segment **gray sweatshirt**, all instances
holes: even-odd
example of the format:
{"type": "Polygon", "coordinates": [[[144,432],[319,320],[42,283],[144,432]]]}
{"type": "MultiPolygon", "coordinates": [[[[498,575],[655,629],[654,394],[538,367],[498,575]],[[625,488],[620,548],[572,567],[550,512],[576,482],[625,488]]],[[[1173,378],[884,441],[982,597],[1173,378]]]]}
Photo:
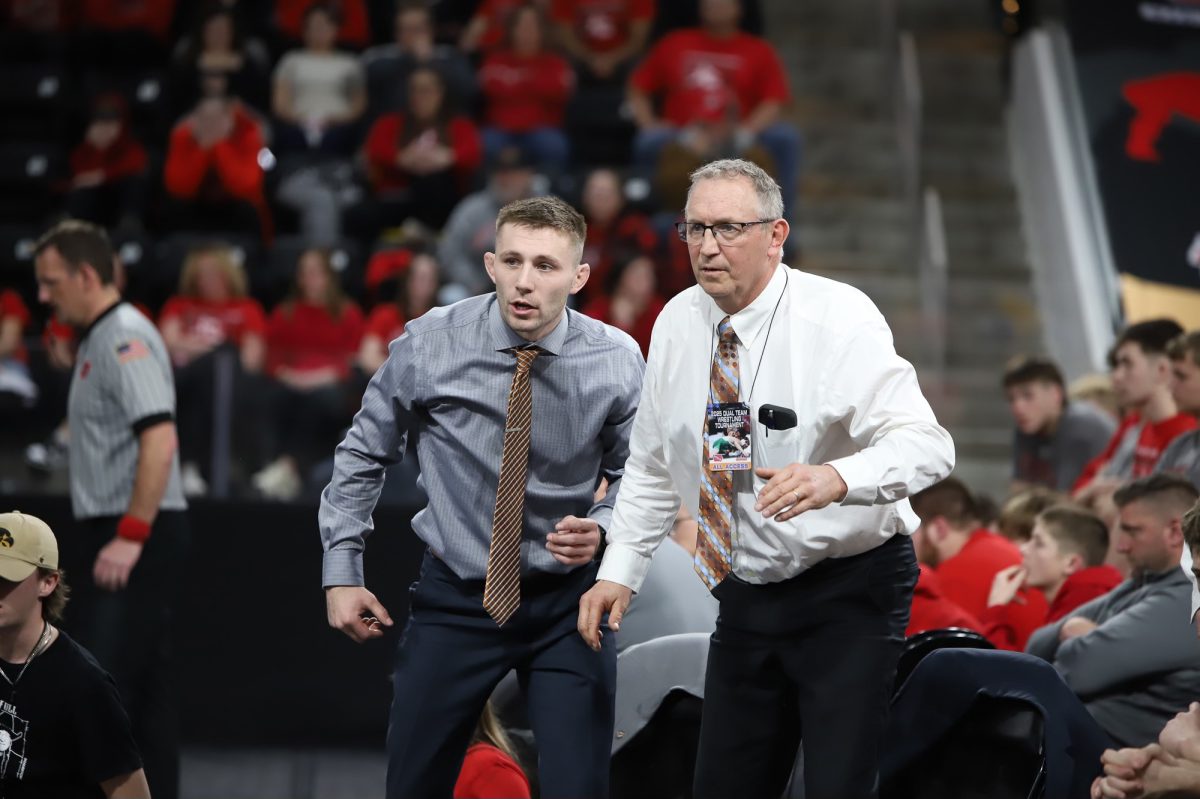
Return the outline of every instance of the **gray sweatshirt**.
{"type": "Polygon", "coordinates": [[[1121,746],[1143,746],[1155,741],[1166,722],[1200,697],[1200,641],[1190,623],[1191,585],[1177,565],[1165,572],[1125,581],[1110,592],[1082,606],[1060,621],[1036,630],[1028,641],[1027,652],[1051,662],[1099,723],[1121,746]],[[1086,617],[1099,625],[1093,632],[1059,643],[1059,632],[1067,618],[1086,617]]]}

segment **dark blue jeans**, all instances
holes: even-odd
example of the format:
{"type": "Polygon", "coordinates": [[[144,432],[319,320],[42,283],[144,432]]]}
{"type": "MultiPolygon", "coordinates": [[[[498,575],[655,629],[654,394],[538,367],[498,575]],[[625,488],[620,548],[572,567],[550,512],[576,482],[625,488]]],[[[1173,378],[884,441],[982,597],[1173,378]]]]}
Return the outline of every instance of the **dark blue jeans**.
{"type": "Polygon", "coordinates": [[[614,719],[616,652],[613,632],[605,634],[601,653],[593,652],[576,632],[579,597],[595,582],[595,563],[562,575],[523,576],[521,607],[501,629],[482,608],[483,580],[460,580],[445,563],[426,553],[418,581],[411,589],[410,616],[397,650],[392,704],[387,741],[388,757],[387,796],[391,799],[450,799],[472,732],[494,687],[510,669],[516,669],[539,752],[538,768],[542,799],[603,799],[608,796],[608,778],[614,719]]]}

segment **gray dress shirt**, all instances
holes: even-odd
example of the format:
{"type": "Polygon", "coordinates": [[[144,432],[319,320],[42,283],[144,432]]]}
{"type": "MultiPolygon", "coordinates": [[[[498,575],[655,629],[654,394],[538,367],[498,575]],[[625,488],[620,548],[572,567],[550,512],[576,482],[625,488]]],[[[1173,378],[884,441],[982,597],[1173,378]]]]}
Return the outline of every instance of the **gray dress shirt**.
{"type": "MultiPolygon", "coordinates": [[[[323,586],[363,584],[362,554],[386,468],[402,457],[409,428],[417,430],[417,454],[428,505],[413,518],[414,531],[461,579],[485,578],[510,388],[516,361],[510,349],[529,345],[503,322],[494,293],[436,309],[408,324],[403,335],[391,343],[389,357],[370,382],[350,431],[336,450],[333,478],[322,494],[318,520],[324,549],[323,586]]],[[[543,351],[531,368],[533,412],[521,555],[523,573],[569,571],[544,547],[546,536],[565,515],[588,516],[607,529],[628,451],[645,365],[639,348],[627,334],[569,309],[553,331],[536,343],[543,351]],[[603,477],[611,485],[605,499],[594,505],[592,495],[603,477]]]]}

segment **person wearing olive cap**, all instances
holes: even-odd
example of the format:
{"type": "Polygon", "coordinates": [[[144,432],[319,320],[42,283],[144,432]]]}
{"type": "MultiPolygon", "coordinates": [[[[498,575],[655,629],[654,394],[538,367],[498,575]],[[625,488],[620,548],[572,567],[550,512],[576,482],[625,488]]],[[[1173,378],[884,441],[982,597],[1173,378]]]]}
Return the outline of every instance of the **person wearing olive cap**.
{"type": "Polygon", "coordinates": [[[48,525],[39,518],[15,511],[0,514],[0,795],[8,799],[52,796],[61,799],[99,796],[129,798],[151,796],[130,725],[112,678],[100,667],[89,652],[56,627],[70,593],[59,567],[57,540],[48,525]]]}

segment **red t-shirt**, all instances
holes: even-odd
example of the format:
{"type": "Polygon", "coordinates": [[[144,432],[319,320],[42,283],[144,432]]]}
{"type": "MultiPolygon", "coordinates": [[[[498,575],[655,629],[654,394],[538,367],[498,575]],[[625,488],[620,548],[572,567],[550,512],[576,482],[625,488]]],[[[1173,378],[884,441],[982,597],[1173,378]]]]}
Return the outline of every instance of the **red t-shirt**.
{"type": "Polygon", "coordinates": [[[174,296],[167,300],[160,313],[159,326],[170,319],[179,319],[185,333],[202,337],[214,347],[228,341],[240,346],[246,334],[266,335],[267,327],[264,311],[258,301],[248,297],[235,298],[222,302],[210,302],[192,297],[174,296]]]}
{"type": "Polygon", "coordinates": [[[633,338],[641,348],[644,356],[648,353],[654,323],[665,304],[663,300],[656,296],[651,298],[645,310],[636,318],[631,326],[627,328],[619,326],[610,316],[611,297],[607,296],[597,296],[582,308],[582,312],[586,315],[604,322],[621,328],[633,338]]]}
{"type": "MultiPolygon", "coordinates": [[[[939,564],[936,571],[945,595],[975,617],[981,619],[987,610],[987,602],[996,573],[1007,567],[1022,564],[1022,555],[1014,543],[995,533],[981,529],[973,532],[959,553],[939,564]]],[[[1039,590],[1023,590],[1018,594],[1024,603],[1015,605],[1011,614],[1018,639],[1025,638],[1044,622],[1048,609],[1044,595],[1039,590]]]]}
{"type": "Polygon", "coordinates": [[[474,17],[487,19],[487,27],[479,42],[479,49],[485,52],[491,51],[504,44],[507,33],[510,18],[516,10],[528,4],[529,0],[483,0],[476,11],[474,17]]]}
{"type": "Polygon", "coordinates": [[[385,346],[403,333],[406,321],[399,307],[395,303],[390,302],[377,305],[368,316],[365,327],[365,335],[372,335],[378,337],[384,342],[385,346]]]}
{"type": "MultiPolygon", "coordinates": [[[[375,192],[385,192],[405,188],[409,182],[409,173],[396,164],[396,158],[402,147],[401,138],[406,120],[401,112],[383,114],[372,124],[364,148],[368,164],[371,182],[375,192]]],[[[450,120],[446,127],[445,136],[449,139],[440,141],[454,150],[456,160],[452,167],[461,191],[469,189],[472,181],[482,162],[482,145],[478,131],[473,122],[465,117],[458,116],[450,120]]],[[[431,129],[424,134],[442,138],[439,130],[431,129]]]]}
{"type": "Polygon", "coordinates": [[[745,119],[764,101],[786,102],[791,98],[786,77],[775,51],[765,40],[740,31],[726,38],[716,38],[700,29],[685,29],[668,34],[655,45],[630,78],[632,86],[648,95],[664,94],[662,116],[669,123],[680,127],[694,120],[695,111],[706,104],[699,99],[711,95],[713,102],[723,105],[730,90],[738,101],[740,118],[745,119]]]}
{"type": "Polygon", "coordinates": [[[509,51],[500,51],[487,56],[480,70],[480,83],[486,99],[485,124],[510,133],[521,133],[544,127],[561,127],[564,120],[565,108],[574,86],[574,75],[570,66],[563,58],[551,53],[542,53],[532,57],[519,56],[509,51]]]}
{"type": "Polygon", "coordinates": [[[1163,452],[1176,437],[1197,427],[1197,418],[1187,413],[1180,413],[1156,423],[1147,422],[1143,425],[1138,413],[1130,413],[1124,418],[1103,452],[1087,464],[1072,489],[1073,493],[1087,486],[1105,466],[1118,450],[1128,434],[1132,435],[1140,424],[1130,480],[1150,475],[1163,452]]]}
{"type": "Polygon", "coordinates": [[[343,377],[347,375],[352,358],[357,354],[364,328],[363,316],[357,305],[348,300],[339,319],[333,318],[325,306],[299,302],[283,304],[272,313],[268,325],[268,372],[274,375],[283,367],[304,371],[333,367],[343,377]]]}
{"type": "MultiPolygon", "coordinates": [[[[332,4],[336,9],[341,19],[337,41],[342,44],[360,48],[367,46],[370,42],[370,33],[368,15],[364,0],[335,0],[332,4]]],[[[319,0],[275,0],[275,15],[276,25],[280,32],[290,39],[297,41],[301,41],[304,16],[307,8],[319,0]]],[[[330,5],[329,0],[325,0],[325,5],[330,5]]]]}
{"type": "MultiPolygon", "coordinates": [[[[1063,583],[1049,607],[1046,616],[1039,626],[1056,622],[1080,606],[1110,591],[1123,581],[1123,575],[1113,567],[1105,564],[1100,566],[1083,569],[1069,576],[1063,583]]],[[[984,634],[997,648],[1013,651],[1024,651],[1028,638],[1032,631],[1024,631],[1025,622],[1019,606],[1013,602],[1006,605],[987,608],[981,618],[985,626],[984,634]]]]}
{"type": "MultiPolygon", "coordinates": [[[[19,329],[23,333],[31,319],[29,311],[19,294],[11,289],[2,289],[0,293],[0,321],[6,322],[10,319],[16,319],[19,324],[19,329]]],[[[22,362],[27,362],[28,354],[25,345],[19,341],[11,357],[22,362]]]]}
{"type": "Polygon", "coordinates": [[[625,45],[629,38],[631,24],[636,21],[650,21],[654,19],[655,7],[653,0],[552,0],[551,17],[555,22],[572,27],[577,38],[591,52],[607,52],[625,45]]]}
{"type": "Polygon", "coordinates": [[[531,795],[529,782],[519,765],[500,749],[485,743],[477,743],[468,748],[453,794],[454,799],[528,799],[531,795]]]}
{"type": "Polygon", "coordinates": [[[923,563],[919,568],[919,578],[914,591],[909,624],[906,630],[906,638],[930,630],[956,627],[982,632],[983,626],[979,620],[945,596],[936,573],[923,563]]]}

